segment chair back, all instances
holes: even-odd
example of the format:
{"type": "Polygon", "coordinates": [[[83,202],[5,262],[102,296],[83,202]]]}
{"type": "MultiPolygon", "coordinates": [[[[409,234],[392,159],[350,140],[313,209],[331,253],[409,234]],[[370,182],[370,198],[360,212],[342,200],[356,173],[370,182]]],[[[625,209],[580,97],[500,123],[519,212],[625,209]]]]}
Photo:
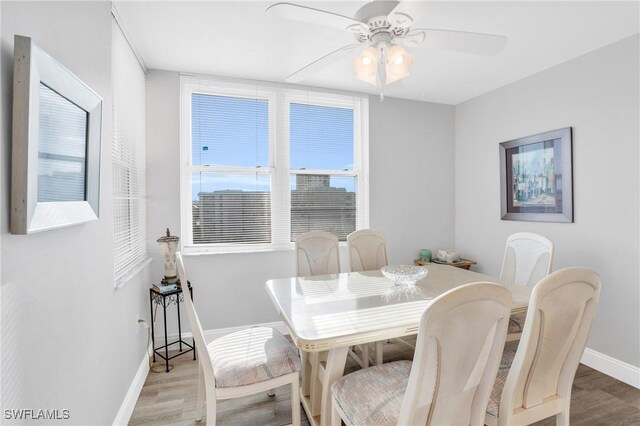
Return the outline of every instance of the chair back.
{"type": "Polygon", "coordinates": [[[387,259],[385,239],[384,235],[380,232],[369,229],[364,229],[353,232],[347,236],[347,242],[350,264],[350,272],[356,272],[372,270],[377,270],[388,264],[387,259]]]}
{"type": "Polygon", "coordinates": [[[184,306],[186,309],[188,319],[195,343],[196,348],[199,353],[198,360],[204,374],[205,381],[207,388],[215,389],[215,377],[211,358],[209,357],[202,327],[192,301],[188,287],[187,277],[181,253],[177,251],[176,256],[176,260],[178,276],[183,289],[184,306]]]}
{"type": "Polygon", "coordinates": [[[482,425],[486,408],[496,375],[504,346],[512,299],[510,291],[495,283],[483,282],[463,285],[448,292],[435,299],[426,309],[421,318],[414,358],[408,383],[397,424],[426,425],[482,425]]]}
{"type": "Polygon", "coordinates": [[[322,231],[313,231],[298,236],[295,241],[295,246],[297,266],[297,276],[301,277],[332,274],[336,274],[340,272],[339,256],[339,245],[338,238],[334,235],[328,232],[322,231]]]}
{"type": "MultiPolygon", "coordinates": [[[[587,268],[565,268],[551,274],[536,285],[532,293],[522,336],[510,370],[507,376],[500,402],[499,417],[510,423],[509,418],[515,409],[520,413],[524,410],[535,408],[543,403],[549,397],[570,397],[571,388],[576,371],[588,339],[598,303],[601,284],[599,275],[587,268]]],[[[552,398],[546,401],[557,404],[552,398]]]]}
{"type": "Polygon", "coordinates": [[[537,233],[517,233],[510,236],[507,241],[502,268],[500,276],[501,281],[508,284],[517,284],[529,286],[533,286],[550,272],[553,254],[553,243],[546,238],[538,234],[537,233]]]}

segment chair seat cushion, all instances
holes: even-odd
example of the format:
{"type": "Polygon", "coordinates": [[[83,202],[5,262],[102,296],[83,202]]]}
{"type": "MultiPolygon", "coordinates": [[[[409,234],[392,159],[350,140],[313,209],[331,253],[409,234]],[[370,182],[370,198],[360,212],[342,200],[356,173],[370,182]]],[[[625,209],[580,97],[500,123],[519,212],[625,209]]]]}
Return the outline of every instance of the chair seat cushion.
{"type": "Polygon", "coordinates": [[[500,402],[503,388],[514,358],[517,349],[517,345],[507,344],[504,349],[500,365],[498,372],[486,411],[488,414],[494,417],[498,417],[500,402]]]}
{"type": "Polygon", "coordinates": [[[273,378],[299,371],[301,366],[299,357],[296,349],[280,332],[268,327],[255,327],[232,333],[217,339],[207,345],[208,352],[211,358],[216,379],[216,388],[223,388],[247,385],[264,381],[273,378]]]}
{"type": "Polygon", "coordinates": [[[331,389],[333,396],[344,413],[348,423],[355,425],[396,425],[412,365],[411,361],[397,361],[363,369],[347,375],[334,382],[331,389]]]}
{"type": "Polygon", "coordinates": [[[510,316],[509,324],[508,329],[508,334],[519,334],[523,332],[524,325],[526,318],[526,313],[520,313],[518,314],[514,314],[510,316]]]}

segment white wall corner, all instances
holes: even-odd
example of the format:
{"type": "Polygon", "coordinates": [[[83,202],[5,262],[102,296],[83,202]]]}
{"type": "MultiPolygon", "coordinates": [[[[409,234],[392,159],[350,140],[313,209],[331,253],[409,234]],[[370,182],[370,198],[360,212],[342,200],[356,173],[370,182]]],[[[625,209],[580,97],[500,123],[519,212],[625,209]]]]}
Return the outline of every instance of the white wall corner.
{"type": "Polygon", "coordinates": [[[113,422],[113,426],[124,426],[128,425],[130,419],[150,369],[149,366],[149,355],[150,351],[146,351],[138,369],[116,416],[113,422]]]}
{"type": "Polygon", "coordinates": [[[586,348],[581,359],[581,363],[600,372],[632,386],[640,390],[640,367],[637,367],[596,351],[589,348],[586,348]]]}

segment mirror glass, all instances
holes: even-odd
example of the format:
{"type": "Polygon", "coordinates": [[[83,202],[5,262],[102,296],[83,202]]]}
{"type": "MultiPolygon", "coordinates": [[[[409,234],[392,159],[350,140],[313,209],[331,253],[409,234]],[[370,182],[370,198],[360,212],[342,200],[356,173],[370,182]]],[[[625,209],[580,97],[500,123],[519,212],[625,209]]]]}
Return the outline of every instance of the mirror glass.
{"type": "Polygon", "coordinates": [[[86,200],[86,165],[88,113],[78,106],[40,82],[39,93],[40,98],[39,119],[39,136],[37,170],[37,202],[82,201],[86,200]]]}

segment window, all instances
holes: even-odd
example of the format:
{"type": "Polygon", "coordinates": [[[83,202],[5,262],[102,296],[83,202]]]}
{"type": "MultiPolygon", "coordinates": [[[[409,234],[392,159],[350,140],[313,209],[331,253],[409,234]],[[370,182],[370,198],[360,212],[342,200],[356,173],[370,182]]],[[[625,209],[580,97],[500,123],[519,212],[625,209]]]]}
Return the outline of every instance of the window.
{"type": "Polygon", "coordinates": [[[368,226],[366,155],[367,138],[366,125],[368,103],[366,96],[350,96],[319,93],[269,86],[214,81],[182,76],[182,239],[184,252],[247,251],[289,247],[298,234],[315,230],[326,230],[334,233],[342,240],[357,228],[368,226]]]}
{"type": "Polygon", "coordinates": [[[145,74],[117,23],[112,19],[112,40],[113,114],[114,126],[112,150],[113,176],[114,242],[114,261],[116,286],[120,286],[148,260],[146,251],[145,159],[145,74]]]}

